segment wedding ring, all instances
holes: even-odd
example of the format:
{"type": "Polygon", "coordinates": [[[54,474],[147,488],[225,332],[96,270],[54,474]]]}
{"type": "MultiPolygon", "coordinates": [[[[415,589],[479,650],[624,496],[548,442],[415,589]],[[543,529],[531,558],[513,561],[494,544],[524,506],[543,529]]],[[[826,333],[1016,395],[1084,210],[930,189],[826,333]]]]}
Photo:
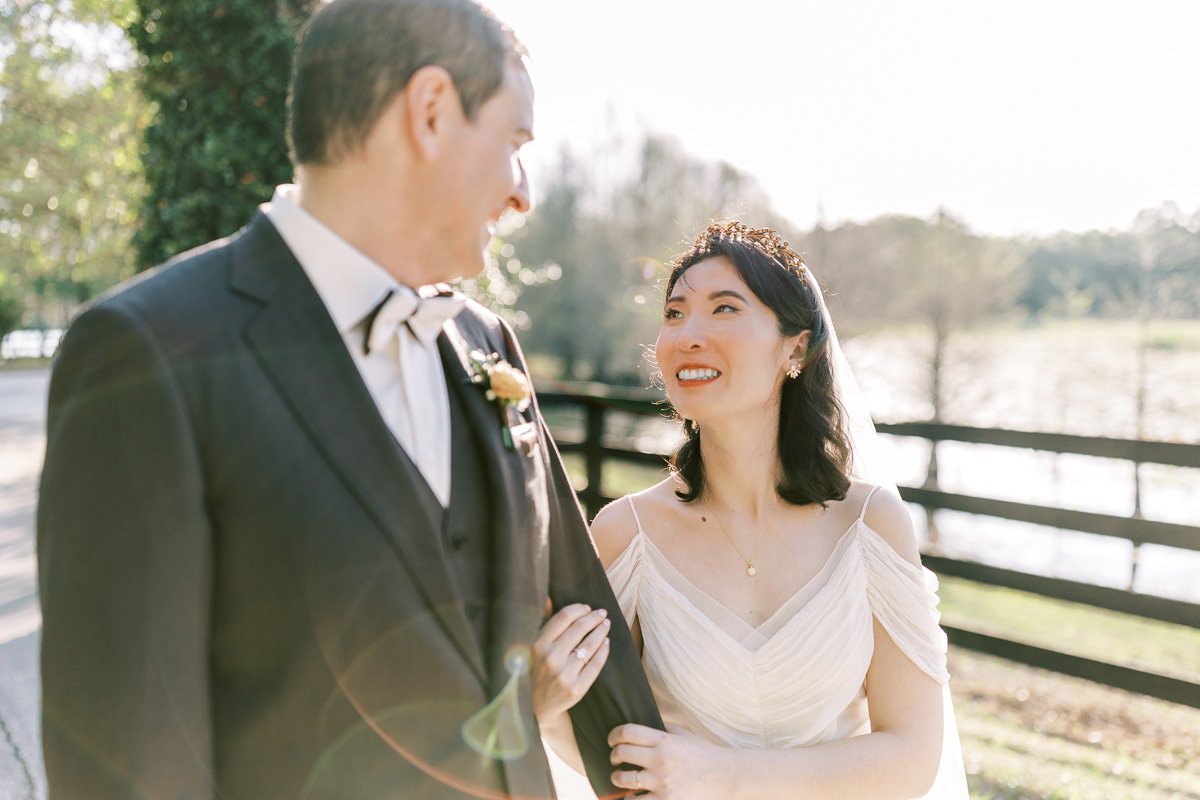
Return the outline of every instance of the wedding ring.
{"type": "Polygon", "coordinates": [[[588,655],[584,648],[580,647],[572,651],[572,655],[579,661],[587,661],[588,655]]]}
{"type": "Polygon", "coordinates": [[[642,788],[640,784],[640,770],[636,770],[634,774],[635,774],[635,786],[637,791],[642,791],[642,788]]]}

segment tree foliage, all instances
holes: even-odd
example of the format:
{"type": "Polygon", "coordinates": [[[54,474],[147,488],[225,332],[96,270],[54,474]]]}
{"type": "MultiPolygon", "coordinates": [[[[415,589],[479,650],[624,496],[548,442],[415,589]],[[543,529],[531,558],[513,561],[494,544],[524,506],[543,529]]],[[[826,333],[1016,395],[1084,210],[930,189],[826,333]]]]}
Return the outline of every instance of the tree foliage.
{"type": "Polygon", "coordinates": [[[126,23],[139,54],[141,86],[152,117],[145,131],[142,157],[148,189],[141,211],[141,225],[135,237],[141,267],[147,267],[189,248],[234,232],[248,221],[257,205],[269,198],[276,184],[290,181],[292,171],[285,145],[285,102],[296,33],[319,0],[138,0],[126,23]]]}
{"type": "Polygon", "coordinates": [[[116,21],[128,4],[57,0],[3,0],[0,4],[1,57],[0,82],[0,260],[8,302],[20,302],[24,323],[39,326],[63,324],[74,305],[134,272],[129,239],[142,186],[137,155],[139,129],[145,115],[133,81],[132,54],[116,21]]]}
{"type": "Polygon", "coordinates": [[[0,272],[0,339],[19,325],[22,315],[22,308],[16,294],[9,285],[9,277],[5,274],[0,272]]]}
{"type": "Polygon", "coordinates": [[[1129,230],[1061,234],[1033,243],[1024,266],[1025,282],[1018,300],[1032,317],[1090,316],[1200,318],[1200,211],[1188,220],[1173,203],[1142,211],[1129,230]]]}

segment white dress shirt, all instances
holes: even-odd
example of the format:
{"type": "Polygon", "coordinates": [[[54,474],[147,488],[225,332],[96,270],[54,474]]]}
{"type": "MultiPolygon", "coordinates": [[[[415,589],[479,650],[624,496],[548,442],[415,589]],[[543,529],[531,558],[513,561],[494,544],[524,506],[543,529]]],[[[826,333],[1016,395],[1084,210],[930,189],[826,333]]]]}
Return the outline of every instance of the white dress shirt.
{"type": "Polygon", "coordinates": [[[297,185],[280,185],[264,212],[295,256],[326,307],[386,424],[416,466],[443,507],[449,505],[451,478],[451,439],[449,405],[444,372],[435,342],[422,342],[405,326],[401,325],[386,346],[364,353],[365,317],[391,292],[415,293],[413,289],[397,282],[387,271],[360,252],[299,206],[297,185]],[[410,354],[408,365],[400,362],[401,351],[410,354]],[[397,336],[410,337],[402,348],[397,336]]]}

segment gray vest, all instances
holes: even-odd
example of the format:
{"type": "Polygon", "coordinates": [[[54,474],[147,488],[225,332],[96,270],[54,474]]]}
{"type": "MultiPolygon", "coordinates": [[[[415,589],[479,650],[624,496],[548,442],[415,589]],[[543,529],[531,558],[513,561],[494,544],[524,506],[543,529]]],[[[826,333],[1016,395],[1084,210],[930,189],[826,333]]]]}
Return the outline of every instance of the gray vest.
{"type": "MultiPolygon", "coordinates": [[[[490,484],[485,462],[485,455],[458,395],[460,387],[448,386],[451,433],[451,489],[449,507],[444,510],[414,465],[411,470],[418,487],[418,494],[429,515],[439,527],[442,550],[466,616],[486,662],[490,664],[489,643],[493,531],[494,518],[490,484]]],[[[476,391],[475,387],[466,387],[466,391],[476,391]]],[[[403,459],[412,463],[406,454],[403,459]]]]}
{"type": "Polygon", "coordinates": [[[448,387],[452,438],[451,460],[452,474],[450,502],[442,517],[442,541],[445,554],[467,617],[479,643],[486,662],[491,661],[488,657],[492,584],[494,525],[493,503],[485,453],[469,420],[455,387],[448,387]]]}

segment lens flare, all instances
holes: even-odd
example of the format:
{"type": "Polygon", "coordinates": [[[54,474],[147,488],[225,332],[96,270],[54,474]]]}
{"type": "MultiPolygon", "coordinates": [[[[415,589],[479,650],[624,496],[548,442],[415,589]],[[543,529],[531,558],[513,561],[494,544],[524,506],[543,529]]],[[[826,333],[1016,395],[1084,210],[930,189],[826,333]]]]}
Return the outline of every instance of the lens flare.
{"type": "Polygon", "coordinates": [[[482,709],[467,719],[461,730],[464,741],[474,750],[486,758],[504,761],[516,760],[528,753],[530,737],[521,714],[519,699],[519,679],[529,670],[530,654],[527,646],[515,645],[505,654],[505,666],[510,675],[504,687],[497,696],[482,709]]]}

